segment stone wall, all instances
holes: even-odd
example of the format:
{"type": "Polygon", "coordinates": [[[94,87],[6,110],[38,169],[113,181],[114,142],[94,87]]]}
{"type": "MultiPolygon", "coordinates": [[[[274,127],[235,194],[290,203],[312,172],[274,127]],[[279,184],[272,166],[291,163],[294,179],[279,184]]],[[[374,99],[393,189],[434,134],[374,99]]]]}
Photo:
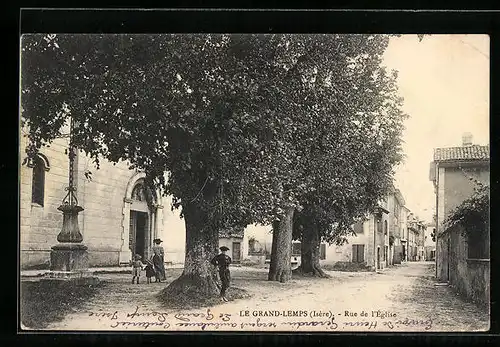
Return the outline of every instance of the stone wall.
{"type": "Polygon", "coordinates": [[[449,232],[450,245],[449,264],[450,268],[449,273],[449,282],[458,292],[476,302],[483,304],[488,304],[490,295],[489,291],[490,283],[490,264],[489,260],[467,259],[468,250],[466,237],[463,236],[460,228],[452,228],[449,232]]]}
{"type": "Polygon", "coordinates": [[[100,163],[100,168],[96,169],[90,159],[81,152],[78,159],[78,195],[80,205],[85,209],[79,216],[80,229],[83,235],[84,244],[88,246],[90,266],[119,266],[119,253],[123,242],[128,243],[128,239],[122,241],[122,233],[123,209],[126,190],[129,181],[137,172],[128,169],[128,165],[122,162],[115,165],[103,159],[100,163]],[[85,178],[84,170],[92,171],[92,177],[90,181],[85,178]]]}
{"type": "MultiPolygon", "coordinates": [[[[68,139],[57,139],[49,147],[43,148],[39,151],[48,158],[49,170],[45,172],[44,206],[31,202],[33,169],[23,164],[20,168],[20,262],[21,268],[40,267],[48,268],[49,264],[51,247],[57,243],[57,236],[62,226],[62,213],[57,210],[66,193],[64,189],[68,184],[68,159],[65,153],[68,143],[68,139]]],[[[24,150],[27,140],[24,136],[20,136],[20,156],[21,162],[26,156],[24,150]]]]}
{"type": "Polygon", "coordinates": [[[448,281],[448,253],[449,233],[442,233],[437,236],[436,251],[436,276],[438,280],[443,281],[448,281]]]}

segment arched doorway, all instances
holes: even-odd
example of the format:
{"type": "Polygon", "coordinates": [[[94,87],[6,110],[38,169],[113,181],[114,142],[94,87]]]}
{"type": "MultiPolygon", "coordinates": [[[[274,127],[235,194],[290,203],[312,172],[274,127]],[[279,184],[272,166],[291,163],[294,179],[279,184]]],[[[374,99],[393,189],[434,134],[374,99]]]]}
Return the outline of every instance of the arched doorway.
{"type": "Polygon", "coordinates": [[[149,257],[149,251],[152,238],[151,235],[151,225],[150,220],[153,216],[153,208],[155,201],[154,195],[150,189],[145,186],[143,178],[135,184],[135,185],[132,191],[129,222],[129,247],[133,255],[137,254],[140,255],[145,259],[149,257]]]}
{"type": "Polygon", "coordinates": [[[147,187],[144,180],[145,173],[138,173],[131,178],[128,184],[124,201],[122,231],[122,245],[120,253],[120,264],[128,264],[132,259],[133,255],[138,254],[145,259],[149,258],[151,254],[152,240],[157,237],[159,229],[163,223],[162,212],[162,206],[159,204],[157,192],[147,187]]]}

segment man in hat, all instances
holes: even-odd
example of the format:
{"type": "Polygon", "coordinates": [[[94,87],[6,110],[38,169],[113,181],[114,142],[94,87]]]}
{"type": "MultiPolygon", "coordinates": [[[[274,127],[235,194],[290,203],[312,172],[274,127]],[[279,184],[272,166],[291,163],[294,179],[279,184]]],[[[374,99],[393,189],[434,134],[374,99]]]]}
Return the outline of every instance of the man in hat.
{"type": "Polygon", "coordinates": [[[229,266],[231,263],[231,259],[226,253],[229,249],[227,246],[220,247],[221,253],[216,256],[211,260],[211,264],[218,267],[219,271],[219,276],[222,283],[220,294],[223,301],[227,302],[229,300],[225,296],[226,291],[229,286],[230,282],[230,275],[229,266]]]}

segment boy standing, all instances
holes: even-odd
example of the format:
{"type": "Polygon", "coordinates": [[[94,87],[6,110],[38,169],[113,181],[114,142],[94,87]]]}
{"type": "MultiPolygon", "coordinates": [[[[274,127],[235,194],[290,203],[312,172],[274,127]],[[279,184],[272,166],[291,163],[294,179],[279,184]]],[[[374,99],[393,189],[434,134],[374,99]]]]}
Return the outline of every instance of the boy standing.
{"type": "Polygon", "coordinates": [[[227,302],[229,300],[225,296],[226,291],[229,286],[230,282],[230,275],[229,266],[231,263],[231,258],[225,254],[229,249],[227,246],[220,247],[221,253],[216,256],[211,260],[211,264],[218,267],[219,271],[219,276],[222,283],[220,294],[223,301],[227,302]]]}
{"type": "Polygon", "coordinates": [[[134,284],[135,280],[136,278],[137,280],[137,284],[139,284],[139,280],[141,273],[143,265],[141,259],[142,261],[142,256],[138,254],[135,255],[135,260],[133,263],[132,276],[133,274],[132,280],[132,284],[134,284]]]}

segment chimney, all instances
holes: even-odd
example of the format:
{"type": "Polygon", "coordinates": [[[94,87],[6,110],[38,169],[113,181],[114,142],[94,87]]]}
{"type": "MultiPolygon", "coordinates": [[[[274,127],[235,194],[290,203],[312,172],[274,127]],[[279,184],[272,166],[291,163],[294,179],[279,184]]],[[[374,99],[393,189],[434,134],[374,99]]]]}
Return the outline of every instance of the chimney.
{"type": "Polygon", "coordinates": [[[469,132],[467,132],[463,134],[462,139],[462,146],[472,146],[473,143],[472,142],[473,137],[471,133],[469,132]]]}

